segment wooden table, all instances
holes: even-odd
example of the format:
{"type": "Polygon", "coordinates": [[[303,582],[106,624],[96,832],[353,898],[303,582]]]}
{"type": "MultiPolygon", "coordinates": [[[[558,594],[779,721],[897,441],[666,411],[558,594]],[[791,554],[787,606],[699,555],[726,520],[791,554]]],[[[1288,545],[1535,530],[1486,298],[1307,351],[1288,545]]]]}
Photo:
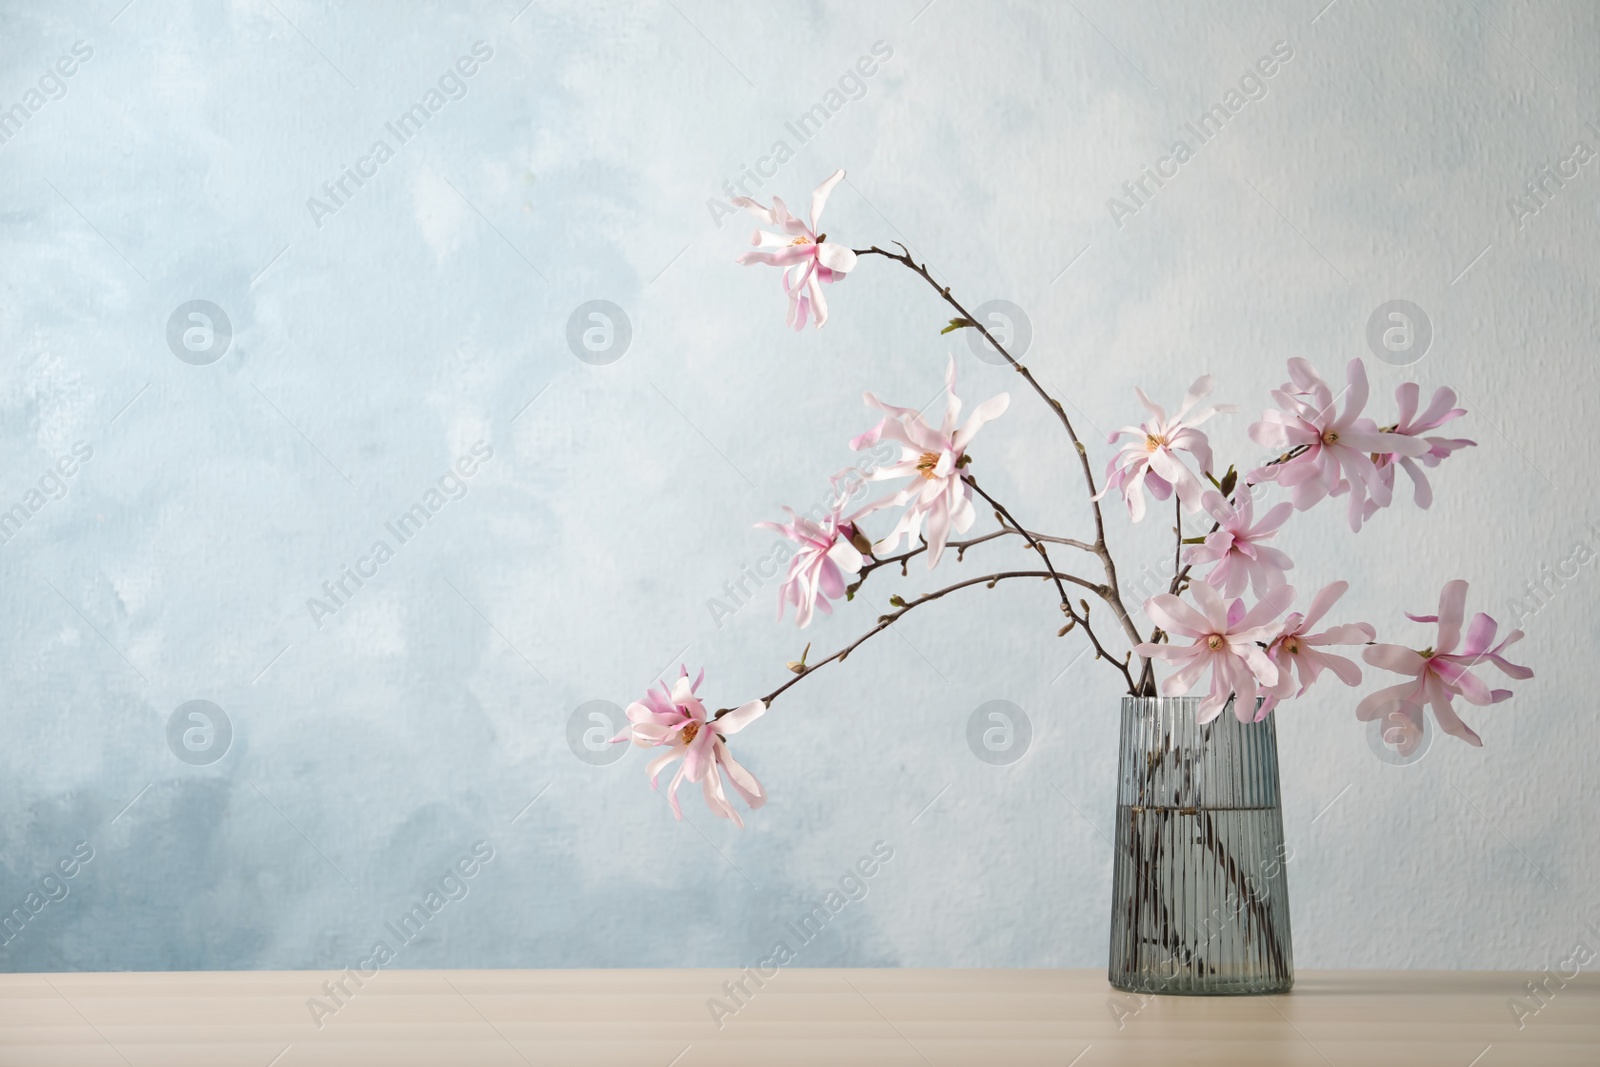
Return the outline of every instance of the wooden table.
{"type": "Polygon", "coordinates": [[[742,975],[719,970],[513,971],[377,971],[357,986],[359,975],[325,991],[337,974],[310,972],[0,975],[0,1066],[129,1065],[136,1067],[261,1067],[569,1064],[668,1067],[803,1065],[1051,1065],[1172,1064],[1451,1067],[1594,1067],[1600,1063],[1600,978],[1582,975],[1560,987],[1550,978],[1539,1010],[1523,984],[1542,976],[1522,973],[1302,972],[1291,995],[1266,998],[1144,998],[1116,993],[1097,971],[780,969],[759,987],[747,976],[737,1001],[722,986],[742,975]],[[1519,1021],[1507,1003],[1520,995],[1527,1013],[1519,1021]],[[711,997],[731,1012],[712,1022],[711,997]]]}

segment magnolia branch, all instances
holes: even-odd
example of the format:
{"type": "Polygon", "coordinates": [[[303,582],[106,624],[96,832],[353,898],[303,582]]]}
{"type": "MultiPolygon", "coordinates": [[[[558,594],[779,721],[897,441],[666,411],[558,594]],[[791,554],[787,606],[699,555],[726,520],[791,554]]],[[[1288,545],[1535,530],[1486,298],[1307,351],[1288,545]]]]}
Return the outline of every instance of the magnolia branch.
{"type": "MultiPolygon", "coordinates": [[[[924,595],[898,604],[892,612],[879,616],[877,624],[836,652],[813,664],[795,666],[795,676],[761,699],[769,707],[779,696],[802,679],[831,662],[842,662],[858,647],[874,636],[882,632],[909,612],[965,588],[983,584],[992,587],[1001,581],[1023,578],[1047,579],[1074,584],[1099,594],[1100,585],[1074,575],[1052,571],[1004,571],[966,579],[924,595]]],[[[1110,658],[1087,626],[1088,606],[1084,601],[1082,624],[1101,658],[1110,658]]]]}
{"type": "MultiPolygon", "coordinates": [[[[1088,491],[1097,534],[1091,550],[1099,557],[1106,574],[1106,593],[1102,597],[1116,616],[1129,640],[1136,646],[1141,640],[1139,632],[1121,601],[1115,563],[1106,543],[1103,517],[1097,496],[1098,491],[1086,451],[1061,403],[1048,393],[1025,366],[1012,356],[990,331],[953,297],[949,287],[940,285],[932,276],[925,265],[915,262],[904,245],[900,244],[900,255],[877,247],[853,250],[857,256],[876,255],[898,262],[923,277],[958,314],[960,323],[977,329],[985,339],[1052,409],[1068,434],[1076,451],[1088,491]]],[[[1138,693],[1133,687],[1130,679],[1130,692],[1138,693]]]]}

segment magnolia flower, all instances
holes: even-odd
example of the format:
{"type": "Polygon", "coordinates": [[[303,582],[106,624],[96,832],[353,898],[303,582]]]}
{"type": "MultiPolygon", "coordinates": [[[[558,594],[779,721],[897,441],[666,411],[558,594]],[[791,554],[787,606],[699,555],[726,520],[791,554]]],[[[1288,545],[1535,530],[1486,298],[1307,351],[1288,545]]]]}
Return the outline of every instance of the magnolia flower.
{"type": "Polygon", "coordinates": [[[1363,362],[1354,358],[1347,367],[1347,397],[1343,414],[1335,413],[1336,397],[1307,361],[1296,356],[1287,362],[1292,381],[1272,393],[1282,410],[1268,410],[1249,432],[1256,443],[1276,450],[1304,449],[1288,461],[1261,468],[1250,475],[1252,481],[1274,480],[1291,491],[1292,504],[1301,511],[1310,508],[1326,496],[1351,495],[1349,518],[1352,530],[1360,531],[1369,495],[1380,507],[1389,505],[1392,485],[1383,481],[1370,454],[1387,453],[1411,458],[1429,452],[1429,444],[1401,434],[1380,431],[1372,419],[1360,416],[1368,400],[1368,384],[1363,362]]]}
{"type": "Polygon", "coordinates": [[[834,186],[846,176],[843,169],[837,171],[813,191],[809,226],[790,214],[783,200],[774,196],[771,209],[748,197],[734,197],[732,205],[743,207],[781,232],[774,233],[757,229],[752,233],[751,244],[769,250],[741,253],[736,262],[747,265],[760,263],[782,267],[781,282],[789,300],[787,324],[797,331],[803,328],[810,314],[818,329],[827,322],[827,305],[820,285],[833,282],[853,268],[857,258],[853,251],[842,244],[826,242],[826,235],[816,233],[822,211],[834,186]]]}
{"type": "Polygon", "coordinates": [[[1391,726],[1399,728],[1403,754],[1420,739],[1423,727],[1423,705],[1431,705],[1436,723],[1446,732],[1481,748],[1481,738],[1456,715],[1452,702],[1457,695],[1476,707],[1499,703],[1514,695],[1507,689],[1491,689],[1471,670],[1488,662],[1509,677],[1522,680],[1534,677],[1531,669],[1508,662],[1501,653],[1525,635],[1516,629],[1495,645],[1498,623],[1481,611],[1472,618],[1464,646],[1458,651],[1468,582],[1457,579],[1443,586],[1437,616],[1406,615],[1414,621],[1439,624],[1435,646],[1419,651],[1392,644],[1373,644],[1364,651],[1367,663],[1411,678],[1406,682],[1374,692],[1361,701],[1356,714],[1362,722],[1384,717],[1391,726]]]}
{"type": "Polygon", "coordinates": [[[702,783],[706,803],[713,813],[743,827],[743,821],[726,796],[720,774],[725,768],[732,786],[752,810],[762,807],[766,798],[758,779],[732,758],[724,739],[763,714],[767,706],[758,699],[708,720],[705,707],[695,694],[704,676],[704,671],[691,683],[685,666],[670,690],[662,682],[660,692],[649,690],[643,700],[629,705],[626,712],[632,725],[613,739],[614,743],[630,739],[639,747],[665,747],[670,750],[650,762],[647,768],[654,789],[661,771],[678,759],[685,760],[668,787],[668,799],[678,820],[683,818],[676,793],[683,780],[702,783]]]}
{"type": "Polygon", "coordinates": [[[782,618],[785,604],[794,604],[796,625],[803,628],[811,621],[814,608],[831,615],[830,601],[846,597],[846,576],[857,576],[865,561],[856,543],[858,535],[854,521],[860,513],[846,518],[842,513],[844,497],[836,497],[832,511],[819,521],[784,507],[791,520],[786,524],[767,522],[756,523],[757,528],[768,529],[781,533],[799,546],[779,593],[778,619],[782,618]]]}
{"type": "Polygon", "coordinates": [[[1152,413],[1152,419],[1138,426],[1125,427],[1107,437],[1113,445],[1123,435],[1131,438],[1106,467],[1107,482],[1093,499],[1099,500],[1115,487],[1123,494],[1133,521],[1140,521],[1146,511],[1142,488],[1148,486],[1156,500],[1166,501],[1175,489],[1179,499],[1190,513],[1200,510],[1203,486],[1176,453],[1185,450],[1198,462],[1202,474],[1211,472],[1212,454],[1206,435],[1193,428],[1216,414],[1236,411],[1235,405],[1213,405],[1191,414],[1191,409],[1212,390],[1212,379],[1208,374],[1194,381],[1177,413],[1169,419],[1163,408],[1152,402],[1140,388],[1134,388],[1141,403],[1152,413]]]}
{"type": "Polygon", "coordinates": [[[1211,585],[1201,582],[1189,588],[1196,606],[1189,606],[1173,594],[1160,594],[1145,601],[1144,612],[1169,634],[1193,638],[1193,644],[1185,648],[1168,643],[1142,643],[1134,649],[1139,655],[1164,659],[1180,668],[1161,685],[1164,696],[1177,696],[1189,692],[1208,667],[1212,671],[1210,692],[1198,708],[1197,721],[1203,724],[1216,719],[1232,694],[1235,714],[1243,723],[1254,719],[1258,687],[1272,688],[1279,682],[1279,668],[1256,643],[1270,641],[1279,631],[1272,623],[1293,600],[1294,588],[1280,585],[1264,596],[1248,611],[1238,598],[1229,604],[1211,585]]]}
{"type": "Polygon", "coordinates": [[[1205,537],[1204,543],[1185,550],[1185,563],[1192,564],[1215,563],[1204,579],[1228,597],[1238,597],[1249,584],[1258,597],[1285,583],[1285,572],[1293,567],[1293,561],[1282,551],[1260,543],[1274,537],[1293,510],[1291,503],[1283,502],[1271,508],[1258,524],[1253,522],[1253,502],[1248,487],[1239,493],[1240,501],[1234,506],[1218,491],[1208,489],[1202,497],[1202,507],[1215,518],[1218,528],[1205,537]]]}
{"type": "MultiPolygon", "coordinates": [[[[1440,461],[1461,448],[1476,445],[1473,440],[1429,436],[1421,438],[1429,445],[1429,450],[1414,458],[1381,452],[1372,457],[1383,483],[1393,492],[1396,466],[1403,467],[1413,482],[1415,503],[1426,510],[1433,502],[1431,486],[1419,465],[1429,468],[1436,467],[1440,461]]],[[[1396,397],[1399,415],[1392,432],[1397,435],[1417,437],[1465,414],[1465,409],[1455,407],[1456,396],[1453,390],[1443,387],[1436,391],[1427,409],[1418,415],[1419,387],[1415,382],[1405,382],[1396,389],[1396,397]]],[[[1368,518],[1379,508],[1375,502],[1368,501],[1364,517],[1368,518]]]]}
{"type": "Polygon", "coordinates": [[[872,548],[878,556],[893,551],[903,538],[914,544],[920,534],[927,539],[929,570],[939,562],[951,531],[965,533],[974,523],[975,510],[961,469],[965,466],[965,450],[981,427],[1007,410],[1010,394],[1002,392],[977,406],[959,430],[955,427],[963,402],[955,395],[956,365],[952,354],[946,371],[946,408],[940,428],[935,430],[916,409],[891,406],[880,401],[870,392],[863,395],[867,404],[886,413],[880,423],[850,441],[852,449],[863,450],[885,439],[902,445],[900,462],[873,470],[870,481],[909,477],[914,480],[893,496],[872,504],[871,509],[906,506],[895,528],[872,548]]]}
{"type": "Polygon", "coordinates": [[[1269,643],[1266,655],[1279,670],[1278,682],[1267,695],[1257,716],[1258,722],[1282,700],[1303,695],[1324,669],[1330,670],[1347,686],[1358,686],[1363,678],[1360,668],[1349,658],[1319,649],[1331,645],[1357,645],[1369,643],[1375,638],[1375,629],[1365,622],[1333,626],[1320,633],[1309,632],[1348,589],[1348,583],[1341,580],[1326,586],[1316,594],[1306,614],[1294,612],[1287,616],[1277,637],[1269,643]],[[1297,671],[1300,685],[1296,690],[1293,676],[1297,671]]]}

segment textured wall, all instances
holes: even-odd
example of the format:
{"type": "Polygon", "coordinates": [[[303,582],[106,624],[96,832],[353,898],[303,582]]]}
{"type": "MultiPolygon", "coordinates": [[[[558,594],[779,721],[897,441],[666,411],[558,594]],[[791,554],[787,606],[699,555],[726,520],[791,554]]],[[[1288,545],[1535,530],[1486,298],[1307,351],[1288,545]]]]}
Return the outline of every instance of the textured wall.
{"type": "MultiPolygon", "coordinates": [[[[1258,459],[1244,431],[1297,353],[1338,378],[1384,301],[1413,300],[1433,325],[1426,356],[1401,368],[1369,359],[1377,408],[1404,379],[1459,388],[1478,444],[1441,468],[1431,511],[1403,502],[1352,536],[1338,506],[1299,517],[1284,538],[1304,587],[1348,577],[1347,613],[1402,641],[1449,577],[1471,580],[1472,604],[1505,616],[1520,590],[1600,536],[1592,450],[1598,162],[1564,164],[1578,143],[1600,149],[1596,10],[1589,4],[1153,3],[638,4],[355,4],[109,0],[86,7],[8,3],[0,17],[0,107],[22,106],[0,147],[0,506],[27,513],[1,546],[0,908],[49,898],[0,952],[4,969],[335,967],[359,963],[395,919],[435,890],[440,908],[398,958],[404,966],[740,965],[761,959],[790,922],[881,841],[894,853],[800,963],[1098,967],[1106,956],[1117,691],[1032,582],[949,598],[794,689],[737,746],[774,798],[741,833],[688,796],[681,824],[646,784],[640,751],[601,766],[577,757],[590,700],[625,704],[672,664],[706,665],[716,705],[766,692],[808,639],[829,650],[873,621],[891,582],[802,634],[772,623],[772,586],[725,618],[707,605],[774,545],[752,522],[819,501],[869,418],[860,391],[921,405],[939,390],[946,351],[957,351],[969,403],[1009,387],[1015,402],[975,449],[986,483],[1032,525],[1084,535],[1089,515],[1060,430],[1009,373],[973,357],[924,282],[880,260],[831,289],[833,320],[821,333],[786,334],[775,276],[732,264],[748,226],[719,208],[728,182],[785,144],[776,175],[750,190],[799,204],[835,166],[850,169],[825,218],[835,240],[908,243],[970,304],[1009,299],[1032,323],[1028,363],[1082,412],[1097,469],[1110,456],[1100,433],[1137,418],[1135,383],[1170,400],[1203,371],[1244,411],[1209,426],[1224,460],[1258,459]],[[991,699],[1025,708],[1034,734],[1022,760],[994,767],[968,750],[968,716],[991,699]],[[574,357],[568,320],[591,299],[623,307],[632,335],[606,364],[574,357]],[[1206,143],[1186,131],[1275,48],[1290,54],[1206,143]],[[183,336],[195,300],[222,308],[232,332],[183,336]],[[221,708],[229,729],[185,736],[191,700],[221,708]],[[1136,200],[1122,190],[1149,166],[1178,172],[1136,200]],[[1523,189],[1548,166],[1577,172],[1535,201],[1523,189]],[[336,602],[321,591],[349,566],[370,575],[336,602]],[[803,140],[789,125],[819,102],[829,117],[803,140]],[[386,526],[420,503],[429,521],[402,537],[386,526]],[[420,102],[421,131],[389,128],[420,102]],[[872,77],[845,77],[876,50],[872,77]]],[[[1328,686],[1280,714],[1297,960],[1303,966],[1536,968],[1563,956],[1595,915],[1596,567],[1587,564],[1528,616],[1521,658],[1539,672],[1509,703],[1468,715],[1485,748],[1441,738],[1409,767],[1375,759],[1350,691],[1328,686]]],[[[1107,525],[1129,575],[1170,558],[1161,520],[1134,527],[1114,508],[1107,525]]],[[[1016,546],[994,545],[986,560],[1026,562],[1016,546]]],[[[941,580],[914,569],[904,592],[941,580]]]]}

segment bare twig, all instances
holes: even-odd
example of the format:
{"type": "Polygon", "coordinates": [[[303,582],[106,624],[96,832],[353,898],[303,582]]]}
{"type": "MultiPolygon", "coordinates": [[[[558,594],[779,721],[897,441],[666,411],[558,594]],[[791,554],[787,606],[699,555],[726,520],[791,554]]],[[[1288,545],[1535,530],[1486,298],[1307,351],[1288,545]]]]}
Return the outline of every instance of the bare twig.
{"type": "Polygon", "coordinates": [[[1099,594],[1101,586],[1072,574],[1058,573],[1053,571],[1009,571],[993,573],[963,580],[946,587],[905,602],[895,610],[879,617],[876,625],[836,652],[808,666],[762,699],[768,705],[789,688],[830,662],[842,661],[859,646],[891,625],[910,611],[965,588],[981,584],[992,586],[1001,581],[1022,578],[1048,579],[1074,584],[1099,594]]]}
{"type": "Polygon", "coordinates": [[[1175,492],[1174,496],[1175,510],[1175,521],[1174,580],[1176,580],[1181,568],[1181,560],[1183,544],[1182,517],[1182,503],[1175,492]]]}
{"type": "Polygon", "coordinates": [[[1025,533],[1038,541],[1054,544],[1059,544],[1069,547],[1077,548],[1094,554],[1094,545],[1075,539],[1053,536],[1030,531],[1017,530],[1009,531],[1021,534],[1025,533]]]}
{"type": "MultiPolygon", "coordinates": [[[[965,540],[947,542],[947,549],[956,549],[959,562],[965,551],[980,544],[1003,537],[1017,535],[1051,544],[1059,544],[1093,553],[1093,545],[1078,540],[1010,527],[1006,527],[980,536],[965,540]]],[[[925,542],[915,548],[889,556],[868,558],[859,573],[856,587],[870,573],[884,566],[898,563],[903,565],[911,559],[927,551],[928,546],[925,542]]]]}

